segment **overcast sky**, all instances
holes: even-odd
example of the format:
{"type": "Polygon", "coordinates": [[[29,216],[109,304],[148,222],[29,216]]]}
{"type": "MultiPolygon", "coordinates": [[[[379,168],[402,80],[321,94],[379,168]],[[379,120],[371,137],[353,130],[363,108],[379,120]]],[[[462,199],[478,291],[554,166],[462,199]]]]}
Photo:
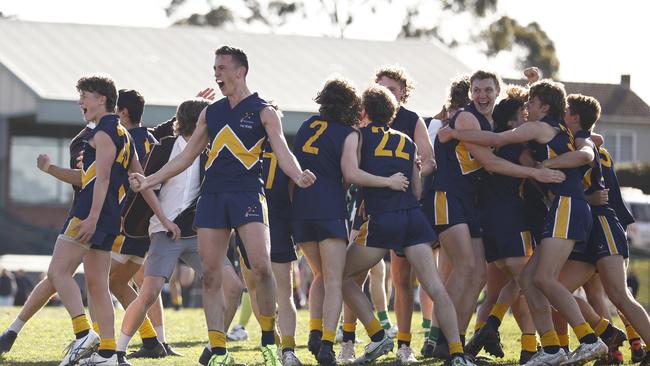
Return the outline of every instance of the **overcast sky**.
{"type": "MultiPolygon", "coordinates": [[[[631,74],[632,88],[650,104],[650,83],[648,39],[650,32],[643,22],[648,22],[646,15],[649,6],[645,1],[623,0],[612,1],[598,0],[547,0],[543,1],[499,0],[498,13],[491,16],[508,15],[524,25],[534,20],[538,22],[554,42],[560,62],[560,79],[568,81],[619,83],[621,74],[631,74]]],[[[61,0],[57,1],[33,0],[1,0],[0,11],[7,15],[14,15],[24,20],[159,27],[167,27],[171,22],[164,10],[171,0],[61,0]]],[[[395,17],[395,8],[384,7],[374,16],[361,16],[345,35],[352,38],[389,40],[394,38],[401,25],[401,17],[395,17]]],[[[464,63],[473,68],[485,68],[494,69],[506,76],[515,77],[520,75],[513,66],[509,55],[503,55],[493,59],[484,58],[475,48],[461,48],[453,51],[464,63]]],[[[444,22],[447,32],[464,32],[475,23],[470,19],[455,18],[444,22]]],[[[189,4],[180,10],[178,16],[206,10],[205,0],[189,0],[189,4]]],[[[321,30],[308,23],[298,23],[286,31],[302,34],[318,34],[321,30]]],[[[424,13],[435,13],[435,8],[428,9],[425,5],[424,13]]],[[[221,2],[234,4],[241,3],[235,0],[221,2]]]]}

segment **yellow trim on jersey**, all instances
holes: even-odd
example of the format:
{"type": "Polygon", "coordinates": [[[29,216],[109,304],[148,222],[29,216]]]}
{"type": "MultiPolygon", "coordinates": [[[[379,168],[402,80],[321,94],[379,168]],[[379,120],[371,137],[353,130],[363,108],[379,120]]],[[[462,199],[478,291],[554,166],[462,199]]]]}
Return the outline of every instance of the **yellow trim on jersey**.
{"type": "Polygon", "coordinates": [[[547,159],[550,159],[556,157],[558,155],[551,147],[547,145],[547,159]]]}
{"type": "MultiPolygon", "coordinates": [[[[148,154],[150,152],[151,146],[150,142],[146,137],[144,143],[145,153],[148,154]]],[[[143,157],[138,157],[141,158],[143,157]]]]}
{"type": "Polygon", "coordinates": [[[567,239],[570,225],[571,203],[571,198],[566,196],[560,196],[559,199],[558,207],[555,214],[555,219],[553,231],[553,237],[558,238],[567,239]]]}
{"type": "Polygon", "coordinates": [[[366,246],[367,244],[368,229],[368,225],[369,221],[365,221],[361,226],[359,230],[359,232],[356,238],[355,239],[355,244],[362,246],[366,246]]]}
{"type": "Polygon", "coordinates": [[[262,213],[263,215],[263,220],[264,224],[269,225],[268,208],[266,199],[264,194],[258,193],[259,198],[261,206],[262,213]]]}
{"type": "Polygon", "coordinates": [[[119,253],[120,253],[123,245],[125,241],[125,236],[121,234],[115,238],[115,239],[112,246],[112,252],[119,253]]]}
{"type": "Polygon", "coordinates": [[[532,236],[530,232],[531,231],[524,231],[519,233],[521,237],[524,253],[526,257],[530,257],[533,253],[532,236]]]}
{"type": "Polygon", "coordinates": [[[76,227],[81,221],[82,220],[76,217],[72,217],[69,221],[63,233],[65,235],[72,238],[76,238],[78,234],[78,228],[76,227]]]}
{"type": "Polygon", "coordinates": [[[125,185],[120,185],[119,189],[118,190],[118,203],[121,204],[126,196],[126,190],[124,186],[125,185]]]}
{"type": "Polygon", "coordinates": [[[583,189],[586,190],[590,188],[591,186],[591,181],[592,169],[594,168],[589,168],[585,173],[583,176],[583,180],[582,181],[583,185],[583,189]]]}
{"type": "Polygon", "coordinates": [[[82,189],[84,188],[96,178],[96,166],[94,161],[88,168],[87,170],[82,169],[81,173],[82,175],[81,180],[82,178],[82,189]]]}
{"type": "Polygon", "coordinates": [[[435,225],[449,225],[449,216],[448,203],[446,195],[446,192],[442,191],[435,191],[434,204],[434,221],[435,225]]]}
{"type": "Polygon", "coordinates": [[[231,126],[225,125],[217,134],[212,142],[205,168],[206,170],[210,168],[222,149],[227,148],[240,163],[249,171],[259,160],[265,138],[261,138],[254,146],[249,149],[245,147],[245,146],[230,127],[231,126]]]}
{"type": "Polygon", "coordinates": [[[266,177],[265,188],[266,189],[272,189],[276,171],[277,167],[277,159],[276,155],[272,152],[264,152],[263,154],[263,158],[268,158],[269,160],[269,165],[268,176],[266,177]]]}
{"type": "Polygon", "coordinates": [[[605,148],[601,147],[599,149],[600,161],[601,165],[608,168],[611,168],[612,164],[612,159],[610,154],[605,148]]]}
{"type": "Polygon", "coordinates": [[[611,229],[610,225],[605,216],[601,215],[598,216],[598,217],[606,239],[610,254],[615,255],[619,254],[616,245],[611,229]]]}
{"type": "Polygon", "coordinates": [[[117,132],[118,136],[125,138],[124,143],[121,150],[117,154],[115,161],[116,163],[121,164],[124,169],[127,169],[131,161],[131,142],[132,144],[131,136],[126,129],[122,126],[118,124],[117,128],[117,132]]]}
{"type": "Polygon", "coordinates": [[[466,175],[482,168],[481,164],[473,158],[462,142],[456,145],[455,151],[457,160],[460,168],[463,175],[466,175]]]}

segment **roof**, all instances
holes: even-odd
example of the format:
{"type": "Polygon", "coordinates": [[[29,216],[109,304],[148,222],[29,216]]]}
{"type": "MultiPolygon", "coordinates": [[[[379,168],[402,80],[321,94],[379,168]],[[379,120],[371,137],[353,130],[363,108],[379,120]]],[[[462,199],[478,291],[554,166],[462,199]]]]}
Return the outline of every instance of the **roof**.
{"type": "Polygon", "coordinates": [[[167,28],[152,28],[32,22],[0,19],[0,62],[41,100],[76,101],[78,95],[74,87],[77,79],[86,74],[104,72],[113,76],[119,88],[133,88],[142,92],[148,105],[174,106],[208,86],[215,86],[212,68],[214,61],[214,50],[224,44],[241,47],[248,53],[250,65],[248,83],[251,90],[259,92],[261,97],[275,100],[284,111],[304,112],[317,110],[313,98],[325,79],[335,72],[349,78],[361,89],[371,81],[375,69],[380,65],[398,63],[405,67],[418,84],[407,106],[424,115],[435,114],[444,101],[447,87],[452,77],[470,70],[438,43],[418,40],[400,40],[392,42],[284,35],[256,34],[223,31],[212,28],[182,26],[167,28]]]}
{"type": "MultiPolygon", "coordinates": [[[[564,84],[567,94],[577,93],[591,96],[595,98],[600,102],[602,114],[609,115],[643,117],[650,117],[650,106],[633,91],[626,86],[619,84],[587,83],[586,82],[561,82],[564,84]]],[[[524,79],[504,79],[505,82],[521,85],[527,84],[524,79]]]]}

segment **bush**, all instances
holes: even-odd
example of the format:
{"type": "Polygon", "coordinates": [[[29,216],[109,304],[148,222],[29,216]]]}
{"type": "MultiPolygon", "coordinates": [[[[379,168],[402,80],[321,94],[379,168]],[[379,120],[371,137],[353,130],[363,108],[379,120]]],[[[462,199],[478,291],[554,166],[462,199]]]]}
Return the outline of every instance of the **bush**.
{"type": "Polygon", "coordinates": [[[623,163],[616,166],[616,173],[621,187],[626,186],[638,188],[642,190],[646,194],[650,194],[650,163],[623,163]]]}

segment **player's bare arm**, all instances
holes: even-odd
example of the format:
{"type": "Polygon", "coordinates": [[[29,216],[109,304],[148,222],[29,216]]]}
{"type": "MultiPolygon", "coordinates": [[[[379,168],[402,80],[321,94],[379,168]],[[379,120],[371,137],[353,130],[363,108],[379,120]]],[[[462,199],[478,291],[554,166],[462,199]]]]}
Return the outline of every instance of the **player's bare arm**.
{"type": "Polygon", "coordinates": [[[595,156],[594,148],[595,146],[591,139],[579,138],[575,140],[576,150],[568,152],[542,162],[542,167],[555,169],[564,168],[574,168],[593,163],[595,156]]]}
{"type": "Polygon", "coordinates": [[[316,176],[308,170],[302,170],[296,158],[290,151],[283,133],[279,115],[275,109],[271,107],[267,107],[260,112],[261,121],[266,131],[272,149],[275,153],[280,167],[284,173],[294,181],[299,187],[304,188],[308,187],[315,182],[316,176]]]}
{"type": "Polygon", "coordinates": [[[418,156],[422,167],[420,173],[423,176],[427,176],[433,172],[435,168],[435,162],[432,143],[430,139],[426,125],[423,119],[419,118],[416,124],[414,135],[414,141],[420,153],[415,156],[418,156]]]}
{"type": "Polygon", "coordinates": [[[53,164],[52,163],[50,157],[46,154],[40,154],[37,158],[37,167],[42,171],[54,177],[63,182],[79,187],[82,185],[81,173],[81,169],[72,169],[59,167],[53,164]]]}

